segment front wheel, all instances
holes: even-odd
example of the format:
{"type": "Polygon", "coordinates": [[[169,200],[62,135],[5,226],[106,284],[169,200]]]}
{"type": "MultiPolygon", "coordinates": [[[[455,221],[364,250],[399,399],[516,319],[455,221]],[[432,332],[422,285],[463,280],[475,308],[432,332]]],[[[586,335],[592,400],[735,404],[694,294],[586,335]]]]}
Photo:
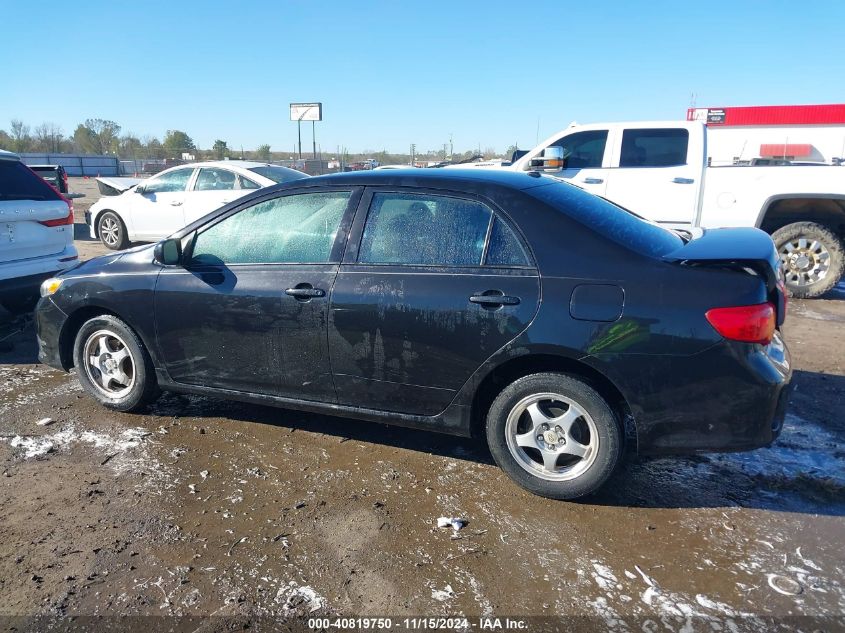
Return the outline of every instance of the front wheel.
{"type": "Polygon", "coordinates": [[[507,386],[494,401],[488,414],[486,431],[488,444],[495,461],[517,484],[540,496],[562,500],[574,499],[594,492],[600,488],[612,473],[620,461],[622,445],[622,430],[608,403],[591,386],[576,378],[558,373],[538,373],[521,378],[507,386]]]}
{"type": "Polygon", "coordinates": [[[151,358],[138,336],[121,320],[111,315],[104,315],[90,319],[84,323],[77,334],[73,349],[74,362],[80,382],[84,389],[105,407],[120,411],[138,410],[158,397],[159,391],[151,358]]]}
{"type": "Polygon", "coordinates": [[[108,211],[102,214],[98,221],[98,234],[103,244],[108,248],[114,250],[121,250],[126,248],[129,244],[126,227],[122,220],[114,212],[108,211]]]}
{"type": "Polygon", "coordinates": [[[780,258],[786,287],[792,296],[799,298],[811,298],[818,297],[834,287],[841,277],[845,268],[845,247],[839,237],[826,226],[812,222],[798,222],[784,226],[773,233],[772,237],[780,258]]]}

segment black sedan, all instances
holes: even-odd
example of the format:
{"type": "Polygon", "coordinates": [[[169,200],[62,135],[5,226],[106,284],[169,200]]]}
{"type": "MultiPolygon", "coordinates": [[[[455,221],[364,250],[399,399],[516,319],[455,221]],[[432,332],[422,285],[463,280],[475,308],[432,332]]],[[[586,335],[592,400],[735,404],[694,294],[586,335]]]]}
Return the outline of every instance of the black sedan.
{"type": "Polygon", "coordinates": [[[618,465],[625,445],[644,454],[746,450],[770,444],[780,432],[791,373],[789,356],[780,334],[786,306],[771,238],[754,228],[675,233],[645,221],[604,200],[544,175],[475,170],[397,170],[325,176],[263,189],[201,219],[161,243],[94,259],[44,283],[37,313],[39,360],[63,371],[75,366],[84,389],[108,409],[138,410],[164,390],[216,396],[463,435],[485,435],[494,459],[519,485],[548,498],[571,499],[597,490],[618,465]]]}

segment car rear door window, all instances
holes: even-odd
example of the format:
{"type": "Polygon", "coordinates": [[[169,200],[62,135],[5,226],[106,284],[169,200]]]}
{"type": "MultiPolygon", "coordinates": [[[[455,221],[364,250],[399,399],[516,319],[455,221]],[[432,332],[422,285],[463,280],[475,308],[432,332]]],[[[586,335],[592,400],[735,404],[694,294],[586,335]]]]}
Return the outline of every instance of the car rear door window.
{"type": "Polygon", "coordinates": [[[372,264],[435,265],[444,266],[480,266],[492,213],[488,207],[476,201],[440,195],[378,192],[373,195],[361,243],[358,262],[372,264]]]}
{"type": "Polygon", "coordinates": [[[157,193],[180,192],[185,190],[192,174],[194,168],[184,168],[165,173],[151,179],[144,184],[144,194],[157,193]]]}
{"type": "Polygon", "coordinates": [[[214,168],[201,168],[193,189],[197,191],[207,191],[234,190],[237,185],[237,176],[232,172],[224,169],[214,168]]]}
{"type": "Polygon", "coordinates": [[[491,231],[485,261],[485,265],[511,267],[529,266],[530,262],[526,253],[519,240],[509,226],[501,218],[495,217],[491,231]]]}
{"type": "Polygon", "coordinates": [[[627,129],[623,131],[619,167],[662,167],[682,165],[686,164],[689,139],[688,130],[681,128],[658,128],[654,129],[627,129]]]}
{"type": "Polygon", "coordinates": [[[194,265],[263,264],[276,263],[324,263],[330,261],[333,246],[351,195],[351,191],[334,191],[285,196],[263,201],[226,218],[198,234],[193,248],[192,261],[194,265]]]}

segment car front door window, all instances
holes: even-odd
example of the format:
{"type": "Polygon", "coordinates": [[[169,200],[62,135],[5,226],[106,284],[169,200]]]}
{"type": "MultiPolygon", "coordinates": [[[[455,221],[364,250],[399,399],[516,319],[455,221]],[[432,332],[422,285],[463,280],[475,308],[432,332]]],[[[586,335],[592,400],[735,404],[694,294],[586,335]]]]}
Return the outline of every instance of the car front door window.
{"type": "Polygon", "coordinates": [[[348,190],[286,196],[264,201],[226,218],[198,234],[193,250],[192,263],[196,265],[223,264],[294,263],[324,263],[329,261],[339,228],[351,194],[348,190]]]}
{"type": "Polygon", "coordinates": [[[187,168],[185,169],[180,169],[165,173],[150,179],[144,186],[144,194],[166,193],[180,192],[185,190],[192,174],[193,168],[187,168]]]}

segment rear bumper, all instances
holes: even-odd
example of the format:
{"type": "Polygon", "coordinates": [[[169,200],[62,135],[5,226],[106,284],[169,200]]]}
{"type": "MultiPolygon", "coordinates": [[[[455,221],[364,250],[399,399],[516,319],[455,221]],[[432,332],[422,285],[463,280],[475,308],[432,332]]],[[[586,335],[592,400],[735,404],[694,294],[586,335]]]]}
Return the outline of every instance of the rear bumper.
{"type": "Polygon", "coordinates": [[[65,370],[69,369],[70,363],[64,364],[61,353],[61,335],[62,329],[68,317],[62,310],[57,307],[50,297],[42,297],[37,304],[35,311],[36,338],[38,347],[38,361],[56,369],[65,370]]]}
{"type": "Polygon", "coordinates": [[[730,452],[750,450],[771,445],[778,437],[782,429],[791,388],[792,370],[789,351],[777,333],[769,347],[725,342],[696,355],[684,357],[639,357],[639,373],[625,385],[623,390],[635,420],[638,452],[645,454],[687,454],[701,452],[730,452]]]}
{"type": "Polygon", "coordinates": [[[17,295],[26,292],[37,292],[42,281],[71,267],[78,263],[78,252],[74,245],[68,245],[62,252],[48,256],[1,263],[0,268],[0,296],[17,295]]]}

